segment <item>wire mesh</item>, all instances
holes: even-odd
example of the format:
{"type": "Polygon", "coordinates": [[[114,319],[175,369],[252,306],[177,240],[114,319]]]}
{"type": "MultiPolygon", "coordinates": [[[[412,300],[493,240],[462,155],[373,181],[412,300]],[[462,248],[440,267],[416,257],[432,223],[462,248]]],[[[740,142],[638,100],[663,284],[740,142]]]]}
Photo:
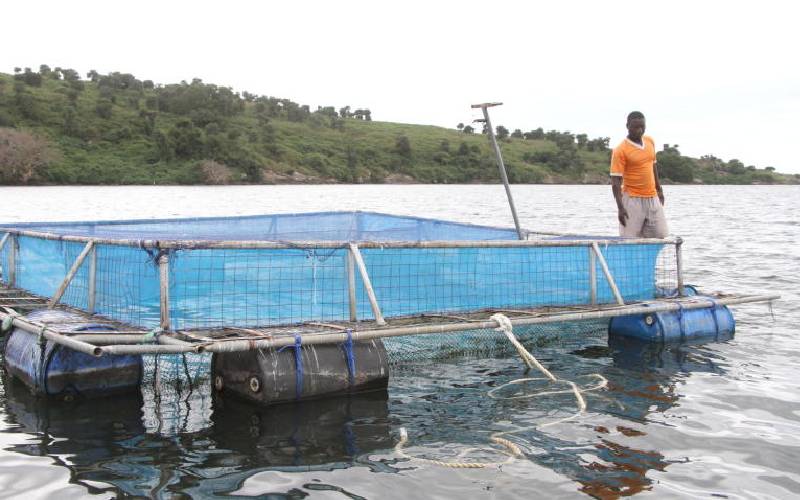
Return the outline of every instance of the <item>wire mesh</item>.
{"type": "MultiPolygon", "coordinates": [[[[472,355],[489,356],[504,356],[511,355],[516,351],[503,333],[493,329],[476,329],[456,333],[394,337],[383,340],[391,367],[397,368],[404,364],[418,361],[446,359],[472,355]]],[[[530,350],[545,346],[565,349],[582,346],[589,336],[605,336],[608,326],[608,319],[574,322],[519,326],[514,327],[514,333],[523,345],[530,350]]]]}
{"type": "MultiPolygon", "coordinates": [[[[577,305],[613,303],[616,298],[591,245],[558,237],[560,246],[547,246],[547,242],[530,241],[529,246],[477,245],[473,246],[438,244],[419,248],[392,243],[395,238],[437,239],[459,233],[461,237],[505,239],[501,229],[367,213],[326,213],[230,219],[227,230],[222,219],[66,224],[36,227],[56,230],[127,236],[136,227],[151,237],[173,229],[185,236],[215,231],[218,237],[243,234],[249,224],[250,236],[259,238],[315,235],[369,237],[383,245],[360,249],[382,315],[386,318],[495,309],[577,305]]],[[[182,249],[164,250],[169,260],[169,309],[172,329],[236,327],[263,327],[315,321],[349,321],[350,305],[347,242],[341,242],[341,248],[298,247],[258,249],[246,248],[202,249],[195,240],[182,249]]],[[[157,250],[135,246],[97,244],[94,312],[136,326],[151,328],[160,325],[160,285],[157,250]]],[[[677,284],[675,244],[636,244],[605,244],[599,247],[624,301],[646,300],[673,294],[677,284]]],[[[25,236],[18,236],[17,285],[47,298],[53,295],[86,243],[25,236]]],[[[89,306],[91,254],[78,270],[61,302],[84,310],[89,306]]],[[[363,276],[353,271],[355,310],[359,320],[375,319],[363,276]]],[[[1,257],[8,262],[8,243],[1,257]]]]}
{"type": "Polygon", "coordinates": [[[211,354],[189,354],[149,355],[143,356],[143,375],[140,387],[143,399],[143,422],[148,431],[163,435],[174,435],[179,433],[200,431],[209,425],[212,412],[212,394],[210,376],[210,368],[211,354]]]}

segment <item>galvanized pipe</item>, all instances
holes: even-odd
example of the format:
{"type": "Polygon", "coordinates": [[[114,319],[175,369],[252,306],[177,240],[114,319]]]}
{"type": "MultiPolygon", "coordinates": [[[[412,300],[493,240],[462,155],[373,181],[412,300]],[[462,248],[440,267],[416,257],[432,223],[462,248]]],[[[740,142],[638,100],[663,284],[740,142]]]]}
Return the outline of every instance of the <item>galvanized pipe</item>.
{"type": "MultiPolygon", "coordinates": [[[[75,339],[57,332],[48,326],[36,323],[20,317],[13,317],[12,325],[29,334],[42,337],[53,342],[83,353],[93,356],[101,356],[104,352],[103,348],[75,339]]],[[[9,315],[0,311],[0,319],[4,319],[9,315]]]]}
{"type": "Polygon", "coordinates": [[[482,104],[472,105],[472,108],[481,108],[490,140],[494,151],[499,171],[505,190],[519,240],[524,240],[525,237],[521,229],[516,210],[505,167],[502,156],[491,122],[488,111],[489,107],[501,105],[503,103],[484,103],[482,104]]]}
{"type": "Polygon", "coordinates": [[[9,244],[8,257],[8,277],[7,282],[10,287],[16,287],[16,260],[18,248],[18,240],[16,235],[12,235],[8,243],[9,244]]]}
{"type": "MultiPolygon", "coordinates": [[[[139,248],[158,249],[313,249],[323,249],[347,248],[350,242],[340,241],[299,241],[290,243],[258,240],[227,240],[221,241],[199,240],[143,240],[99,238],[80,236],[67,236],[54,233],[6,228],[0,228],[12,234],[50,240],[78,242],[86,243],[91,240],[96,244],[124,246],[139,248]]],[[[547,240],[507,240],[445,241],[394,241],[380,242],[372,241],[358,242],[360,248],[492,248],[517,247],[554,247],[585,246],[595,241],[602,245],[675,244],[676,238],[657,239],[651,238],[599,239],[547,240]]]]}
{"type": "Polygon", "coordinates": [[[84,248],[73,263],[66,276],[48,303],[48,308],[51,309],[59,302],[72,280],[75,276],[86,258],[89,254],[94,246],[94,241],[89,239],[84,248]]]}
{"type": "Polygon", "coordinates": [[[597,242],[592,242],[592,248],[597,259],[598,260],[609,285],[616,300],[619,305],[626,305],[622,297],[614,279],[609,269],[606,261],[599,248],[597,242]]]}
{"type": "Polygon", "coordinates": [[[677,290],[679,296],[685,296],[683,277],[682,249],[683,242],[682,238],[678,237],[675,245],[676,257],[677,290]]]}
{"type": "Polygon", "coordinates": [[[346,269],[348,293],[350,320],[352,322],[357,322],[357,301],[356,290],[355,267],[355,258],[352,250],[348,248],[347,254],[345,258],[346,260],[346,269]]]}
{"type": "MultiPolygon", "coordinates": [[[[634,305],[610,308],[597,311],[580,312],[538,317],[510,319],[513,325],[519,326],[560,322],[569,322],[608,318],[629,315],[673,311],[680,309],[703,309],[715,306],[709,300],[698,300],[665,303],[653,302],[646,305],[634,305]]],[[[402,327],[356,331],[352,332],[352,340],[365,340],[403,336],[453,333],[469,330],[498,328],[498,323],[492,320],[489,321],[402,327]]],[[[287,336],[270,339],[251,341],[230,341],[211,343],[206,346],[206,352],[235,352],[256,349],[278,348],[295,344],[294,336],[287,336]]],[[[340,343],[347,339],[347,333],[317,333],[301,335],[302,345],[340,343]]],[[[716,299],[716,303],[722,305],[731,305],[744,303],[769,301],[779,299],[779,295],[759,295],[751,296],[722,298],[716,299]]]]}
{"type": "MultiPolygon", "coordinates": [[[[45,338],[79,351],[96,356],[105,354],[118,355],[141,354],[173,354],[193,352],[234,352],[258,349],[279,348],[296,343],[294,337],[289,335],[261,340],[235,340],[213,341],[201,344],[185,342],[165,336],[160,344],[116,345],[100,347],[86,343],[81,340],[89,335],[72,338],[17,317],[14,321],[14,325],[36,336],[41,332],[45,338]]],[[[725,305],[770,301],[780,299],[780,295],[756,295],[752,296],[726,297],[715,299],[714,303],[704,299],[700,300],[686,299],[676,302],[654,302],[590,311],[558,314],[545,316],[511,319],[512,325],[519,326],[560,322],[569,322],[608,318],[621,316],[671,311],[710,308],[716,304],[725,305]]],[[[353,340],[365,340],[403,336],[452,333],[469,330],[497,328],[498,324],[492,320],[483,321],[364,330],[351,332],[353,340]]],[[[347,332],[319,333],[301,334],[301,341],[305,345],[340,343],[347,340],[347,332]]],[[[0,320],[8,314],[0,312],[0,320]]]]}
{"type": "Polygon", "coordinates": [[[384,325],[385,321],[379,306],[364,261],[356,243],[349,243],[350,252],[355,260],[355,263],[358,269],[368,296],[368,297],[377,325],[384,325]]]}
{"type": "Polygon", "coordinates": [[[90,254],[88,284],[87,310],[90,314],[94,314],[95,310],[96,300],[97,263],[97,247],[93,246],[90,254]]]}
{"type": "Polygon", "coordinates": [[[163,254],[158,257],[160,297],[160,326],[162,330],[170,330],[171,323],[170,318],[169,282],[169,258],[167,254],[163,254]]]}

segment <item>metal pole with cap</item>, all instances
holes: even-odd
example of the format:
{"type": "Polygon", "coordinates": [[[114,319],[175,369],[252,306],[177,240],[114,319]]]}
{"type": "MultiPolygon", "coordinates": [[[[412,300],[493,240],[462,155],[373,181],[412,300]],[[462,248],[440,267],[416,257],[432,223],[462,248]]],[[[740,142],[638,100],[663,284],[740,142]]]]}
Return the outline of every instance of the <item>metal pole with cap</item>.
{"type": "Polygon", "coordinates": [[[501,178],[503,182],[519,239],[524,240],[525,238],[521,229],[515,207],[506,171],[502,157],[488,113],[488,108],[501,105],[503,103],[484,103],[480,104],[473,104],[471,108],[479,108],[483,111],[484,120],[492,145],[494,149],[501,178]]]}

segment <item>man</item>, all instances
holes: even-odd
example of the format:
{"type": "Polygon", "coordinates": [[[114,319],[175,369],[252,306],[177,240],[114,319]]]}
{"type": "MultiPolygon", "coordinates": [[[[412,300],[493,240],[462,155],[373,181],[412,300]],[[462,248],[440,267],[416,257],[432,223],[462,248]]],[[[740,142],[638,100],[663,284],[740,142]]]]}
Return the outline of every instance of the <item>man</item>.
{"type": "Polygon", "coordinates": [[[633,111],[627,117],[628,136],[613,150],[610,168],[613,194],[617,205],[620,235],[626,237],[664,238],[669,234],[663,209],[664,197],[657,170],[655,144],[652,138],[644,135],[645,129],[645,117],[641,112],[633,111]]]}

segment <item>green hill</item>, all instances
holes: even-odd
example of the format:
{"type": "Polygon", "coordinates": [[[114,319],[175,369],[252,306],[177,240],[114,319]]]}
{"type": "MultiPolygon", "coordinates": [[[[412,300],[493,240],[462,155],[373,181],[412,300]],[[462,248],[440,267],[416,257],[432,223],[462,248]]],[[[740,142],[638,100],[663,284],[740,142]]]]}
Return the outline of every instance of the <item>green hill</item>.
{"type": "MultiPolygon", "coordinates": [[[[471,132],[471,125],[457,129],[373,121],[371,110],[325,107],[314,110],[287,99],[234,92],[228,88],[196,81],[161,85],[123,73],[101,75],[91,70],[84,81],[75,70],[41,66],[38,71],[16,69],[13,75],[0,73],[0,184],[144,184],[340,182],[351,183],[409,182],[440,183],[498,182],[497,168],[486,135],[471,132]]],[[[524,133],[497,126],[511,183],[606,183],[609,157],[608,138],[589,139],[586,135],[538,129],[524,133]]],[[[745,183],[797,183],[800,178],[746,166],[735,160],[725,162],[713,157],[694,159],[681,156],[675,147],[658,153],[664,182],[745,183]]]]}

